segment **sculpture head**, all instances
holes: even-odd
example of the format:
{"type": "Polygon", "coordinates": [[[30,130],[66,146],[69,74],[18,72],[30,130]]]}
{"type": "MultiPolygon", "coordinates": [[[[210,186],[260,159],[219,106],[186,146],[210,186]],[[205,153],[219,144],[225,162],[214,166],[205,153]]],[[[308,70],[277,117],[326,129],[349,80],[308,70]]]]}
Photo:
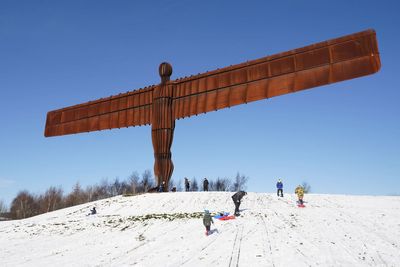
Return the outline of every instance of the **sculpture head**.
{"type": "Polygon", "coordinates": [[[159,67],[159,74],[161,78],[161,82],[162,84],[168,82],[170,79],[171,74],[172,76],[172,65],[167,62],[162,62],[159,67]]]}

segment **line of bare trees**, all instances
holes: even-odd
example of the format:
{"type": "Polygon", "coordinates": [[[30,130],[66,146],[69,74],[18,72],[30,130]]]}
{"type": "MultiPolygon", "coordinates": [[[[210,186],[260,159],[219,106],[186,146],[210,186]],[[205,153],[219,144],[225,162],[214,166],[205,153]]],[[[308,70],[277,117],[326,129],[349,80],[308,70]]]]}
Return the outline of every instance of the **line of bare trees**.
{"type": "Polygon", "coordinates": [[[4,215],[6,215],[6,214],[8,210],[4,202],[2,202],[4,201],[0,199],[0,220],[2,220],[4,215]]]}
{"type": "Polygon", "coordinates": [[[135,194],[145,192],[153,186],[153,182],[152,173],[148,170],[146,170],[141,177],[135,172],[124,181],[121,181],[117,178],[110,182],[106,179],[104,179],[98,184],[94,185],[90,185],[85,188],[82,187],[79,182],[74,185],[70,193],[65,195],[62,188],[52,186],[47,189],[44,193],[37,195],[31,193],[26,190],[20,191],[11,203],[9,215],[12,219],[21,219],[56,210],[97,200],[111,197],[123,194],[135,194]]]}
{"type": "MultiPolygon", "coordinates": [[[[73,187],[70,193],[65,195],[62,188],[52,186],[47,189],[44,193],[36,195],[31,193],[26,190],[20,191],[11,203],[9,213],[6,213],[6,209],[4,203],[0,201],[0,213],[7,214],[10,219],[21,219],[64,208],[85,203],[115,196],[120,195],[132,195],[147,192],[155,186],[153,177],[151,171],[147,170],[140,176],[137,172],[132,173],[126,180],[122,181],[117,178],[110,182],[104,178],[99,184],[91,185],[83,188],[78,181],[73,187]]],[[[236,191],[244,189],[247,182],[248,178],[238,173],[232,182],[229,178],[218,178],[215,180],[209,180],[209,191],[236,191]]],[[[182,181],[180,180],[177,185],[172,179],[169,186],[170,191],[174,186],[177,191],[182,191],[182,181]]],[[[202,190],[202,181],[200,189],[195,178],[192,181],[192,186],[191,191],[195,191],[202,190]]]]}

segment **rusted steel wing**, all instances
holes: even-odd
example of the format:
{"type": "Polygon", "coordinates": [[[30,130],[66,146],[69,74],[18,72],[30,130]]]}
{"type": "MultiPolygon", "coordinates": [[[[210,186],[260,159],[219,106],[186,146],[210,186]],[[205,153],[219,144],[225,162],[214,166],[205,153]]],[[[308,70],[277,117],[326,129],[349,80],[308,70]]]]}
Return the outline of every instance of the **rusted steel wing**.
{"type": "Polygon", "coordinates": [[[332,83],[359,77],[375,73],[380,69],[380,61],[375,32],[373,29],[318,43],[301,48],[228,67],[186,78],[173,81],[176,85],[173,101],[173,112],[175,119],[186,117],[254,101],[281,95],[332,83]]]}
{"type": "Polygon", "coordinates": [[[118,128],[151,124],[153,95],[153,90],[156,86],[149,87],[93,101],[61,109],[48,112],[46,121],[45,134],[46,137],[63,135],[102,130],[107,129],[118,128]]]}
{"type": "MultiPolygon", "coordinates": [[[[334,39],[251,61],[182,79],[167,82],[172,88],[172,119],[177,119],[267,98],[277,96],[370,74],[377,72],[380,67],[380,62],[375,30],[368,30],[362,32],[334,39]]],[[[153,107],[153,91],[161,85],[156,85],[114,96],[49,112],[47,116],[45,131],[45,137],[71,134],[109,129],[152,124],[153,120],[152,112],[159,107],[153,107]]]]}

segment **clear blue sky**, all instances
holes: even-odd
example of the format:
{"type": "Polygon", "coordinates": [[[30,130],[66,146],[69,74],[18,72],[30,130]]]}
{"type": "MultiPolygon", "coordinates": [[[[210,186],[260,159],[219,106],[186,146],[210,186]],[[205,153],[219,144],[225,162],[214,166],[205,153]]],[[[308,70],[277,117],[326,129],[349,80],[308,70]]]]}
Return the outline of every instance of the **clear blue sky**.
{"type": "Polygon", "coordinates": [[[0,115],[0,199],[9,204],[19,190],[26,189],[33,193],[40,193],[50,186],[62,186],[67,193],[78,180],[83,186],[96,183],[103,179],[126,178],[134,171],[141,173],[147,169],[153,170],[153,154],[150,126],[129,128],[50,138],[43,137],[46,115],[48,111],[159,83],[158,66],[163,60],[173,64],[173,79],[246,61],[371,28],[376,29],[382,64],[382,70],[374,75],[222,110],[191,118],[177,121],[172,149],[175,170],[172,178],[176,181],[184,177],[197,178],[233,177],[238,171],[249,177],[248,190],[258,192],[273,192],[277,177],[283,178],[286,191],[292,191],[296,184],[306,181],[311,185],[314,193],[400,195],[400,104],[399,62],[400,22],[398,1],[119,1],[0,1],[0,88],[1,96],[0,115]]]}

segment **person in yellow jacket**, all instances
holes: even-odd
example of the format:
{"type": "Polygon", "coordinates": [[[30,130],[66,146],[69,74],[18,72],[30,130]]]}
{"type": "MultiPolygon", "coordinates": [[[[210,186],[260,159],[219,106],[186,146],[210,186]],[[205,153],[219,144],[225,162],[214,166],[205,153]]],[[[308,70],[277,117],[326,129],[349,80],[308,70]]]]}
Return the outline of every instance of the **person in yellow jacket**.
{"type": "Polygon", "coordinates": [[[301,185],[298,185],[295,190],[296,195],[297,193],[298,199],[298,203],[301,205],[303,205],[304,189],[301,185]]]}

